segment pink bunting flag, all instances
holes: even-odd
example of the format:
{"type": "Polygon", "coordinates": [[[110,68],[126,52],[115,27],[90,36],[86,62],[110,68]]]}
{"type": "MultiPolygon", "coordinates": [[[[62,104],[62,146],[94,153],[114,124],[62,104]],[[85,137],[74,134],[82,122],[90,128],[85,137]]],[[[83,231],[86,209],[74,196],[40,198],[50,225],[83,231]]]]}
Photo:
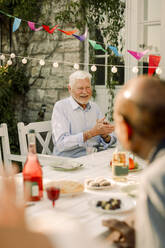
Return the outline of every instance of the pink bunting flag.
{"type": "Polygon", "coordinates": [[[149,55],[149,62],[148,75],[151,75],[149,76],[153,75],[153,74],[158,66],[161,59],[161,56],[149,55]]]}
{"type": "Polygon", "coordinates": [[[50,27],[46,25],[42,25],[42,26],[48,33],[53,34],[53,33],[57,27],[58,25],[59,24],[55,25],[52,29],[48,28],[50,27]]]}
{"type": "Polygon", "coordinates": [[[59,29],[58,30],[66,34],[67,35],[72,35],[78,31],[76,30],[70,31],[66,31],[59,29]]]}
{"type": "Polygon", "coordinates": [[[139,60],[150,50],[146,50],[142,52],[138,52],[130,50],[127,50],[130,54],[138,60],[139,60]]]}
{"type": "Polygon", "coordinates": [[[36,28],[35,27],[35,23],[33,22],[28,21],[28,26],[29,26],[31,30],[35,31],[39,31],[43,29],[42,27],[36,28]]]}

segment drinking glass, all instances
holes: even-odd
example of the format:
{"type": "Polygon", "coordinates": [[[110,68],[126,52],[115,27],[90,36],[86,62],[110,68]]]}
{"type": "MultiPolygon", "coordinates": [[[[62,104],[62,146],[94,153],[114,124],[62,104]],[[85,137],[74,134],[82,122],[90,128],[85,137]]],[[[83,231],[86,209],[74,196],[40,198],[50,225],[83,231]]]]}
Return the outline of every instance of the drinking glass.
{"type": "Polygon", "coordinates": [[[96,163],[94,162],[95,160],[94,152],[95,154],[97,152],[97,148],[91,145],[87,144],[86,145],[86,155],[91,155],[91,158],[89,162],[89,158],[87,164],[86,163],[86,167],[89,167],[94,165],[96,163]]]}
{"type": "Polygon", "coordinates": [[[55,202],[59,197],[60,193],[60,189],[56,187],[50,186],[51,187],[47,187],[46,190],[48,199],[52,201],[53,208],[55,206],[55,202]]]}
{"type": "Polygon", "coordinates": [[[87,155],[97,152],[97,148],[92,146],[86,146],[86,153],[87,155]]]}

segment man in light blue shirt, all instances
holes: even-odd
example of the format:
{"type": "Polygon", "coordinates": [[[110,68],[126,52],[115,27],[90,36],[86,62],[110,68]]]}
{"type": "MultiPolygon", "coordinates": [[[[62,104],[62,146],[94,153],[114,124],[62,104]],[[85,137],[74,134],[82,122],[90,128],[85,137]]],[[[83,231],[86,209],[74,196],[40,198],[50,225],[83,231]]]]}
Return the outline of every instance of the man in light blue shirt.
{"type": "Polygon", "coordinates": [[[92,95],[91,80],[91,76],[88,72],[82,71],[76,71],[70,75],[68,88],[70,95],[70,97],[61,100],[55,103],[52,116],[52,127],[54,148],[53,153],[58,156],[73,157],[73,158],[82,156],[86,154],[86,146],[95,146],[102,145],[105,149],[111,146],[116,142],[116,138],[113,133],[114,129],[114,126],[108,123],[100,112],[99,108],[96,103],[89,101],[92,95]]]}

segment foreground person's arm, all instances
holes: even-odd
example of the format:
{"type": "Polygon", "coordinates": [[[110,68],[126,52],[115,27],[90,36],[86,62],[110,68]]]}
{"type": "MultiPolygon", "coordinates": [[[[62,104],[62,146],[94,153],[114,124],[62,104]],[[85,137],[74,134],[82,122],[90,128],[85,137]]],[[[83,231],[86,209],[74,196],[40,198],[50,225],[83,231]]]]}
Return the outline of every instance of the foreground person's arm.
{"type": "Polygon", "coordinates": [[[16,188],[13,176],[7,176],[3,174],[1,178],[1,182],[0,205],[0,247],[7,248],[11,248],[9,247],[16,248],[53,248],[53,246],[46,235],[39,233],[30,231],[27,226],[25,216],[25,208],[23,202],[17,202],[16,193],[16,188]]]}

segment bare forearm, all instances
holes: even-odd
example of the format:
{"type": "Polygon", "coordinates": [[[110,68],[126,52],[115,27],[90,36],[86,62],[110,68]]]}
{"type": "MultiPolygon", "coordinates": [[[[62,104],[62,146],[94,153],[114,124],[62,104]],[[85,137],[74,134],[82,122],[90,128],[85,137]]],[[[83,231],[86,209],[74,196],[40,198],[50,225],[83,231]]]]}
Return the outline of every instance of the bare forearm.
{"type": "Polygon", "coordinates": [[[97,135],[92,129],[91,130],[85,131],[83,134],[83,138],[84,142],[85,142],[93,137],[97,135]]]}

